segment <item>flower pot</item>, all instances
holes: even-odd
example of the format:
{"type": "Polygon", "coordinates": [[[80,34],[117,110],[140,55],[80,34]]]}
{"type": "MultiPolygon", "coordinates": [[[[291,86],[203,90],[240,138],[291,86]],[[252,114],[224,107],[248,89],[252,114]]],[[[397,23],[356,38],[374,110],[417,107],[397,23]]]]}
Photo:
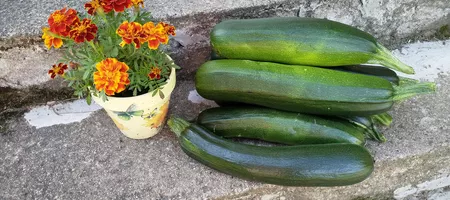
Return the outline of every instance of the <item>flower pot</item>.
{"type": "Polygon", "coordinates": [[[164,125],[169,106],[169,102],[171,94],[175,86],[176,80],[176,75],[175,68],[172,68],[172,70],[166,85],[165,84],[161,90],[164,95],[163,99],[158,94],[152,96],[153,92],[131,97],[108,97],[107,102],[98,97],[92,96],[93,100],[98,104],[103,107],[122,133],[126,136],[133,139],[145,139],[154,136],[161,130],[164,125]]]}

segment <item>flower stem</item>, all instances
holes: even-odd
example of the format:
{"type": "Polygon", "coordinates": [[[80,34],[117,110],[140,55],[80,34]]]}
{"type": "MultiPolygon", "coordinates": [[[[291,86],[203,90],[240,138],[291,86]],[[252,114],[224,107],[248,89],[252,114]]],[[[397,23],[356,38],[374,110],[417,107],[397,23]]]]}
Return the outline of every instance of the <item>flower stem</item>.
{"type": "Polygon", "coordinates": [[[101,56],[103,58],[104,58],[103,54],[100,52],[98,50],[93,41],[89,41],[88,44],[93,48],[95,52],[101,56]]]}

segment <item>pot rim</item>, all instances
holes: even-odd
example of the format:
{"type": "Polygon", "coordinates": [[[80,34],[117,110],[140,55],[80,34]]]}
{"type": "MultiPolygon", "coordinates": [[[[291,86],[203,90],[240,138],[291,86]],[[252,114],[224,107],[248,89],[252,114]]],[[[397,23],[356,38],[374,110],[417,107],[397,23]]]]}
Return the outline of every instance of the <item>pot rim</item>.
{"type": "MultiPolygon", "coordinates": [[[[156,91],[154,90],[151,91],[140,95],[135,96],[125,97],[114,97],[108,96],[106,101],[104,101],[99,97],[92,95],[92,98],[95,102],[103,107],[109,107],[106,105],[111,104],[123,104],[123,103],[127,104],[127,102],[134,101],[141,101],[145,99],[149,98],[148,95],[152,95],[153,91],[156,91]]],[[[174,88],[176,83],[171,83],[176,81],[176,69],[172,67],[171,73],[168,79],[166,80],[167,84],[162,87],[164,88],[160,90],[164,93],[165,97],[166,96],[164,99],[171,96],[170,95],[174,88]]]]}

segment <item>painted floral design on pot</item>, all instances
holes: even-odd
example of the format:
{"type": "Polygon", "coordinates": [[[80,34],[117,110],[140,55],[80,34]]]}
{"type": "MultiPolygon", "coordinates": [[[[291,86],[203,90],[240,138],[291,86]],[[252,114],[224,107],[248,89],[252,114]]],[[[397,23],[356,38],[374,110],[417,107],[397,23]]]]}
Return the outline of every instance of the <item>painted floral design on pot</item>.
{"type": "Polygon", "coordinates": [[[135,110],[137,105],[133,104],[128,107],[128,109],[124,112],[119,112],[113,111],[119,118],[126,121],[130,120],[133,116],[142,116],[144,112],[144,110],[135,110]]]}
{"type": "Polygon", "coordinates": [[[116,125],[119,130],[124,131],[128,130],[128,128],[126,128],[123,124],[116,120],[112,118],[113,121],[116,125]]]}
{"type": "Polygon", "coordinates": [[[155,109],[154,111],[150,113],[149,117],[146,117],[145,119],[146,123],[142,125],[148,127],[155,128],[159,129],[160,127],[163,123],[167,114],[169,106],[169,101],[166,102],[166,103],[161,106],[158,110],[155,109]]]}

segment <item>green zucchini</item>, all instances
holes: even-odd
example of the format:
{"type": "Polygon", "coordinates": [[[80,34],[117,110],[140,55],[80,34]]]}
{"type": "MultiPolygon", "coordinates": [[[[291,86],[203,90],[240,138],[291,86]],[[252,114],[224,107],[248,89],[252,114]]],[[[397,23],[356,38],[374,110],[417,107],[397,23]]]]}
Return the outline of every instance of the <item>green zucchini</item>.
{"type": "Polygon", "coordinates": [[[249,180],[272,184],[291,186],[337,186],[354,184],[362,181],[368,177],[374,169],[372,156],[364,147],[355,144],[343,143],[312,145],[282,146],[259,146],[240,143],[220,138],[204,128],[195,124],[191,124],[184,120],[179,118],[172,117],[168,120],[168,124],[171,129],[177,136],[182,150],[189,156],[203,164],[221,172],[234,176],[249,180]]]}
{"type": "MultiPolygon", "coordinates": [[[[347,66],[338,66],[331,69],[336,70],[356,73],[375,76],[386,79],[387,80],[396,85],[399,85],[399,79],[400,79],[394,71],[388,68],[380,66],[372,65],[349,65],[347,66]]],[[[211,53],[211,60],[213,60],[224,59],[219,57],[218,56],[213,50],[211,53]]]]}
{"type": "Polygon", "coordinates": [[[338,70],[348,72],[358,73],[368,75],[376,76],[382,78],[383,78],[396,85],[399,85],[399,77],[394,71],[384,67],[371,65],[352,65],[350,66],[341,66],[333,68],[334,70],[338,70]]]}
{"type": "Polygon", "coordinates": [[[365,141],[365,129],[356,126],[346,120],[337,118],[329,119],[317,116],[283,111],[261,107],[247,106],[234,106],[232,107],[218,107],[205,110],[200,113],[197,119],[197,123],[213,132],[213,133],[227,138],[238,137],[254,139],[259,139],[265,141],[291,145],[304,144],[346,143],[352,143],[360,145],[364,145],[365,141]]]}
{"type": "Polygon", "coordinates": [[[244,60],[215,60],[206,62],[197,70],[195,83],[197,91],[204,98],[216,101],[225,101],[238,102],[263,106],[288,111],[324,115],[353,116],[365,116],[383,113],[390,109],[395,100],[399,100],[422,93],[428,93],[435,90],[435,85],[431,83],[417,83],[394,88],[390,82],[382,78],[315,67],[295,65],[286,65],[275,63],[244,60]]]}
{"type": "Polygon", "coordinates": [[[221,22],[214,27],[210,35],[212,48],[219,57],[230,59],[243,59],[301,65],[331,67],[336,66],[366,64],[378,64],[409,74],[414,74],[414,69],[395,58],[391,52],[378,42],[374,37],[367,33],[351,26],[337,22],[325,19],[290,17],[285,17],[281,18],[270,18],[250,19],[228,20],[221,22]]]}

